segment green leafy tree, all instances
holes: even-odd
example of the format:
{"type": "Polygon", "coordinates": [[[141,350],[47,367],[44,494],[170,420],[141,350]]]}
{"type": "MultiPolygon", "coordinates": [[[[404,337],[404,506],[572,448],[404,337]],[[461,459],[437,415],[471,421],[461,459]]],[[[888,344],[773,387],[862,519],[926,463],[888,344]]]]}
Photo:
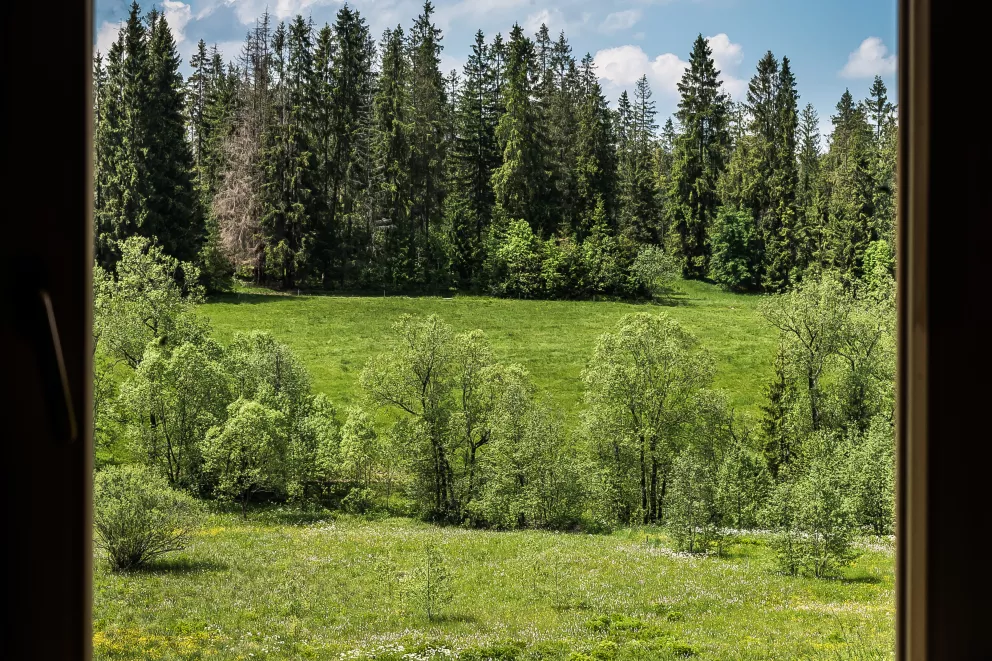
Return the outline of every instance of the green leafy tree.
{"type": "Polygon", "coordinates": [[[202,301],[202,288],[198,285],[199,271],[193,264],[181,262],[168,255],[150,240],[135,235],[120,244],[120,258],[112,274],[97,266],[94,273],[94,346],[96,352],[104,354],[114,363],[122,363],[133,369],[137,368],[150,341],[166,347],[174,347],[186,342],[199,343],[207,336],[206,323],[197,315],[196,304],[202,301]]]}
{"type": "Polygon", "coordinates": [[[790,573],[807,573],[818,578],[838,574],[841,567],[857,556],[853,543],[857,527],[855,503],[851,497],[846,468],[848,461],[843,444],[821,435],[817,440],[819,445],[805,471],[779,486],[780,492],[775,500],[780,531],[777,545],[782,568],[790,573]]]}
{"type": "Polygon", "coordinates": [[[369,415],[360,408],[352,408],[348,413],[347,419],[342,429],[340,448],[341,470],[358,489],[370,489],[373,485],[381,456],[380,440],[369,415]]]}
{"type": "Polygon", "coordinates": [[[491,290],[493,295],[518,298],[535,298],[541,295],[541,266],[540,254],[541,244],[526,221],[521,219],[515,219],[510,221],[502,240],[492,253],[490,264],[490,272],[491,290]]]}
{"type": "Polygon", "coordinates": [[[854,441],[849,466],[852,496],[858,524],[878,535],[892,534],[894,527],[895,499],[895,437],[892,422],[878,415],[872,421],[863,435],[854,434],[854,441]]]}
{"type": "Polygon", "coordinates": [[[849,299],[838,280],[829,273],[818,280],[805,280],[788,293],[771,299],[762,305],[761,311],[770,324],[780,331],[792,374],[801,390],[804,429],[819,431],[824,425],[825,397],[821,379],[841,340],[841,332],[850,311],[849,299]]]}
{"type": "Polygon", "coordinates": [[[666,523],[679,550],[695,553],[706,552],[720,534],[720,513],[717,507],[717,483],[714,465],[692,450],[687,450],[678,455],[672,467],[671,487],[668,493],[666,523]]]}
{"type": "Polygon", "coordinates": [[[221,363],[220,347],[211,341],[202,345],[184,344],[167,353],[153,343],[149,347],[131,379],[124,384],[121,393],[121,405],[128,415],[130,434],[140,457],[166,477],[171,486],[199,490],[204,486],[202,472],[202,442],[209,429],[223,422],[231,399],[230,381],[221,363]]]}
{"type": "Polygon", "coordinates": [[[361,376],[361,387],[374,405],[392,408],[407,416],[408,420],[397,432],[402,432],[414,455],[412,459],[417,481],[415,491],[419,494],[421,510],[426,517],[437,519],[457,519],[459,507],[454,481],[451,452],[448,436],[453,383],[452,346],[453,334],[451,328],[434,315],[422,320],[405,314],[393,327],[399,338],[393,350],[370,359],[361,376]]]}
{"type": "Polygon", "coordinates": [[[277,492],[285,487],[285,439],[282,434],[283,428],[282,414],[258,402],[239,398],[228,407],[228,415],[225,422],[209,431],[204,442],[203,451],[205,470],[213,479],[215,492],[219,498],[239,503],[243,518],[247,518],[247,506],[252,496],[262,491],[277,492]]]}
{"type": "Polygon", "coordinates": [[[607,447],[597,448],[602,462],[617,472],[617,482],[633,481],[639,484],[639,507],[644,523],[661,521],[666,480],[674,458],[678,454],[680,431],[694,419],[697,392],[712,379],[712,361],[699,347],[696,338],[667,316],[641,313],[623,317],[616,331],[600,337],[589,367],[583,374],[592,423],[614,431],[603,439],[607,447]],[[621,455],[633,455],[634,460],[621,461],[621,455]]]}

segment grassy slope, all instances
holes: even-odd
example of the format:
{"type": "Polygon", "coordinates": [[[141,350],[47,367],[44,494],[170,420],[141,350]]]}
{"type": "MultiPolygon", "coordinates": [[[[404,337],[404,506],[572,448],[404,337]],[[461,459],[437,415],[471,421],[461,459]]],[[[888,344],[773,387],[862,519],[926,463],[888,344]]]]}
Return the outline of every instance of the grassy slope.
{"type": "Polygon", "coordinates": [[[892,552],[885,546],[871,547],[838,581],[791,578],[774,573],[771,550],[754,537],[729,548],[728,558],[686,558],[669,552],[664,537],[644,530],[621,531],[610,536],[442,529],[403,519],[369,522],[345,518],[299,523],[257,513],[247,524],[234,515],[214,515],[191,549],[156,568],[135,574],[114,575],[97,562],[94,614],[96,659],[365,659],[376,649],[399,641],[408,650],[427,641],[461,651],[500,641],[521,641],[527,647],[526,659],[567,659],[569,651],[607,650],[606,637],[619,642],[618,653],[597,659],[671,659],[680,645],[692,647],[699,659],[890,659],[894,612],[892,552]],[[455,598],[433,625],[406,603],[397,584],[380,579],[397,575],[375,569],[374,557],[390,554],[399,573],[411,570],[427,540],[434,539],[448,556],[455,598]],[[595,631],[587,623],[598,616],[621,614],[641,620],[640,629],[625,633],[595,631]],[[557,566],[562,588],[556,591],[553,568],[557,566]],[[366,653],[341,656],[356,649],[366,653]]]}
{"type": "Polygon", "coordinates": [[[357,378],[368,357],[388,349],[392,340],[391,325],[401,313],[426,314],[437,313],[458,331],[484,329],[502,361],[520,363],[530,371],[539,387],[566,412],[573,415],[581,405],[582,387],[580,375],[592,353],[598,335],[614,328],[622,315],[638,311],[667,312],[696,334],[718,364],[715,386],[727,390],[735,407],[757,415],[767,381],[772,377],[776,335],[756,310],[760,297],[728,294],[709,284],[687,282],[684,295],[672,306],[642,305],[608,302],[519,301],[476,297],[437,298],[299,297],[261,293],[244,293],[228,296],[204,306],[205,313],[211,320],[221,341],[227,341],[236,330],[266,329],[295,349],[314,375],[316,389],[327,394],[339,407],[357,401],[357,378]]]}

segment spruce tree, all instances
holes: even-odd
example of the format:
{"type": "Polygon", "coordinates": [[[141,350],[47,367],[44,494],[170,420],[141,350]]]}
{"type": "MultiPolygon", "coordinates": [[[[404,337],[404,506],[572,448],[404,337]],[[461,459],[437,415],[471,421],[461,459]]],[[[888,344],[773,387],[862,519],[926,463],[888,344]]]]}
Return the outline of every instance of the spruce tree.
{"type": "Polygon", "coordinates": [[[144,173],[147,178],[146,212],[141,230],[142,235],[156,238],[164,251],[182,261],[197,261],[205,238],[204,209],[193,183],[194,159],[187,136],[186,111],[183,80],[179,71],[180,59],[173,36],[164,15],[158,16],[152,13],[147,53],[148,81],[145,117],[144,173]]]}
{"type": "Polygon", "coordinates": [[[764,250],[763,287],[769,291],[780,291],[789,285],[797,276],[797,211],[796,204],[797,174],[796,152],[798,121],[798,97],[789,59],[783,56],[773,102],[774,118],[774,141],[771,153],[773,166],[770,179],[768,212],[764,224],[764,250]]]}
{"type": "Polygon", "coordinates": [[[873,132],[863,108],[855,104],[849,90],[845,91],[837,105],[837,113],[830,118],[834,128],[826,161],[826,176],[829,196],[825,243],[828,263],[839,271],[846,280],[861,278],[864,253],[870,243],[878,238],[873,225],[875,212],[874,187],[875,182],[872,170],[873,132]]]}
{"type": "Polygon", "coordinates": [[[472,50],[463,69],[463,83],[456,102],[455,119],[456,130],[449,155],[451,166],[446,212],[452,231],[456,254],[456,267],[463,283],[470,284],[478,277],[483,258],[483,238],[491,223],[494,200],[490,181],[494,170],[499,164],[499,153],[496,146],[496,118],[493,110],[494,96],[492,63],[484,35],[480,29],[476,34],[472,50]]]}
{"type": "Polygon", "coordinates": [[[432,234],[440,226],[445,194],[445,119],[447,102],[444,79],[439,69],[442,36],[440,31],[433,22],[434,7],[430,0],[426,0],[421,13],[415,20],[409,39],[410,65],[409,90],[410,158],[409,164],[411,181],[410,214],[417,229],[418,251],[416,268],[418,278],[425,282],[446,271],[432,234]]]}
{"type": "Polygon", "coordinates": [[[619,216],[619,229],[633,240],[641,243],[660,244],[663,236],[656,178],[654,172],[655,117],[655,102],[651,100],[651,92],[646,75],[640,78],[635,86],[634,100],[628,111],[621,110],[621,129],[625,143],[621,148],[619,216]],[[629,112],[629,119],[623,116],[629,112]]]}
{"type": "Polygon", "coordinates": [[[618,168],[617,141],[615,137],[612,112],[608,106],[597,77],[592,56],[587,53],[582,60],[578,74],[579,86],[575,144],[575,158],[574,171],[576,199],[575,203],[574,226],[570,228],[578,240],[582,240],[591,234],[596,225],[613,217],[616,204],[618,168]]]}
{"type": "Polygon", "coordinates": [[[281,22],[273,33],[270,79],[273,83],[275,116],[266,134],[262,166],[263,177],[262,192],[263,207],[261,226],[265,241],[266,271],[283,288],[297,287],[306,278],[309,265],[308,252],[313,243],[313,233],[309,222],[313,176],[310,164],[311,156],[304,124],[305,116],[302,106],[312,74],[311,26],[299,15],[288,28],[281,22]]]}
{"type": "Polygon", "coordinates": [[[807,104],[802,111],[799,129],[798,177],[797,186],[797,203],[799,214],[799,221],[797,231],[797,263],[800,269],[804,271],[821,266],[824,255],[824,219],[822,197],[820,134],[818,114],[811,104],[807,104]]]}
{"type": "Polygon", "coordinates": [[[415,253],[415,231],[410,218],[410,122],[408,116],[407,82],[409,75],[409,63],[406,55],[404,31],[399,25],[393,30],[385,30],[380,48],[381,58],[380,72],[374,103],[373,161],[379,184],[377,194],[377,232],[374,245],[378,281],[400,289],[409,285],[414,275],[415,253]]]}
{"type": "Polygon", "coordinates": [[[712,56],[712,51],[703,37],[699,35],[694,44],[689,64],[677,87],[681,95],[677,115],[682,131],[676,145],[668,194],[673,210],[675,252],[679,257],[684,275],[697,278],[705,276],[708,270],[710,249],[706,236],[719,204],[717,181],[725,166],[729,137],[727,129],[728,99],[722,88],[712,56]]]}
{"type": "Polygon", "coordinates": [[[361,215],[360,201],[369,176],[364,158],[365,124],[369,118],[371,91],[371,68],[374,55],[366,22],[362,16],[345,4],[337,13],[331,42],[326,44],[326,37],[320,37],[321,64],[327,67],[325,74],[318,76],[318,87],[325,86],[323,92],[317,90],[316,113],[328,113],[327,124],[319,133],[319,141],[323,146],[319,170],[327,188],[324,202],[327,210],[326,226],[322,228],[321,245],[324,251],[333,250],[332,258],[340,282],[354,276],[350,265],[359,251],[359,244],[366,236],[358,225],[361,215]],[[329,108],[321,108],[319,103],[327,103],[329,108]]]}
{"type": "Polygon", "coordinates": [[[537,115],[533,102],[532,73],[535,67],[533,42],[524,35],[521,27],[516,23],[511,32],[507,51],[505,102],[506,110],[499,122],[496,133],[499,147],[502,153],[502,164],[493,174],[492,182],[500,224],[515,219],[526,220],[535,232],[540,230],[540,194],[545,184],[545,172],[543,168],[543,157],[537,135],[537,115]]]}

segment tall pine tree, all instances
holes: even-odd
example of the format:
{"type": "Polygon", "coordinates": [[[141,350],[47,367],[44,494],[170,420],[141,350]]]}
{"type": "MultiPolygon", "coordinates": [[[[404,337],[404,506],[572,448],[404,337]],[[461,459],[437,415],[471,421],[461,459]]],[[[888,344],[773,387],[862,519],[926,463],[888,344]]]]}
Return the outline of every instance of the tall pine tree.
{"type": "Polygon", "coordinates": [[[729,137],[727,129],[728,99],[722,88],[709,45],[700,34],[694,44],[689,64],[678,86],[681,97],[676,115],[683,130],[676,143],[668,194],[673,216],[675,252],[680,259],[684,275],[697,278],[705,276],[708,270],[710,249],[707,234],[719,204],[717,181],[725,166],[729,137]]]}

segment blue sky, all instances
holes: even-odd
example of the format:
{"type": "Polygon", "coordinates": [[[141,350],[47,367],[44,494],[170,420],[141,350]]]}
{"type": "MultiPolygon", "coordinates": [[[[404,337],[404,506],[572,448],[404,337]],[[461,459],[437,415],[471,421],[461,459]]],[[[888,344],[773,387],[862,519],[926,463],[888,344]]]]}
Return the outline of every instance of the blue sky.
{"type": "MultiPolygon", "coordinates": [[[[798,82],[801,106],[811,102],[819,113],[824,133],[829,126],[829,116],[846,86],[858,100],[865,97],[875,74],[881,75],[895,98],[897,31],[896,0],[435,0],[437,24],[444,30],[442,70],[461,69],[477,28],[490,37],[500,31],[505,35],[514,22],[520,22],[530,34],[546,22],[554,35],[564,29],[577,57],[587,52],[594,54],[604,89],[612,103],[643,74],[649,75],[661,123],[677,106],[677,85],[696,34],[708,37],[727,90],[741,101],[756,62],[766,50],[790,57],[798,82]]],[[[341,2],[328,0],[147,0],[140,3],[146,11],[154,5],[165,11],[185,62],[199,39],[218,45],[227,60],[236,57],[246,31],[266,8],[279,20],[301,13],[320,25],[332,21],[341,2]]],[[[385,27],[411,24],[423,0],[353,0],[350,4],[364,15],[377,39],[385,27]]],[[[104,51],[114,39],[120,20],[125,17],[130,0],[96,0],[94,29],[96,46],[104,51]]]]}

